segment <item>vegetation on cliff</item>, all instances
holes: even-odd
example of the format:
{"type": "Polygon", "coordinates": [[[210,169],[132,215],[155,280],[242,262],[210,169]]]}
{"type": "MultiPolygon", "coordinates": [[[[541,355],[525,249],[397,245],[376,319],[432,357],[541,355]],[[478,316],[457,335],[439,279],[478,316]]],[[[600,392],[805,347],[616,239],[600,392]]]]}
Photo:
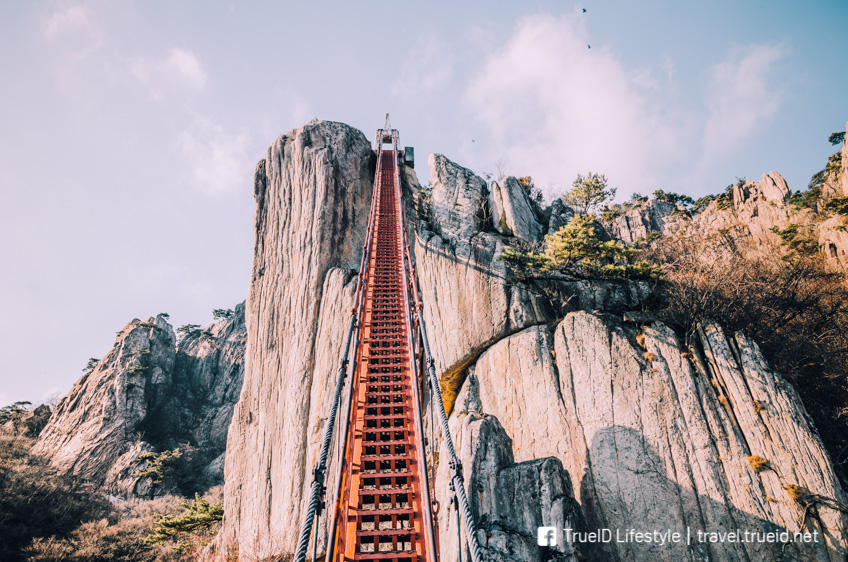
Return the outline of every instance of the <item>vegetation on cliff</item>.
{"type": "Polygon", "coordinates": [[[701,239],[681,238],[665,239],[648,250],[643,258],[663,268],[665,279],[659,286],[658,298],[659,314],[668,323],[682,327],[688,336],[705,320],[718,320],[730,331],[741,331],[756,340],[774,368],[795,385],[816,425],[843,479],[848,480],[848,386],[845,379],[848,368],[848,279],[843,271],[830,266],[808,239],[799,237],[796,227],[781,230],[782,243],[755,254],[743,251],[740,243],[725,235],[701,239]]]}
{"type": "Polygon", "coordinates": [[[160,562],[196,559],[196,554],[216,531],[221,519],[221,487],[211,489],[204,496],[196,495],[194,499],[186,502],[172,495],[152,499],[110,500],[90,484],[59,474],[42,460],[30,454],[32,439],[4,432],[0,437],[0,560],[30,562],[66,561],[77,562],[100,560],[132,562],[160,562]]]}
{"type": "Polygon", "coordinates": [[[661,275],[661,268],[646,261],[634,259],[641,253],[639,249],[629,247],[617,240],[602,240],[599,234],[592,216],[577,214],[569,222],[553,234],[545,236],[542,252],[522,252],[512,247],[507,247],[499,258],[510,265],[511,274],[518,280],[546,278],[563,279],[659,279],[661,275]]]}

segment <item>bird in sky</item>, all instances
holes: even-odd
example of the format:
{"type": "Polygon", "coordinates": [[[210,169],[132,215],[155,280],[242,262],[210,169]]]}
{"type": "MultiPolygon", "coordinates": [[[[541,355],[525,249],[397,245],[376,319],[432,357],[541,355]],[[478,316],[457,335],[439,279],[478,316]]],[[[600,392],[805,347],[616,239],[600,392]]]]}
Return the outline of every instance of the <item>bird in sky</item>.
{"type": "Polygon", "coordinates": [[[584,7],[582,10],[583,13],[586,13],[587,11],[584,7]]]}
{"type": "Polygon", "coordinates": [[[588,45],[588,49],[591,49],[591,45],[588,45]]]}

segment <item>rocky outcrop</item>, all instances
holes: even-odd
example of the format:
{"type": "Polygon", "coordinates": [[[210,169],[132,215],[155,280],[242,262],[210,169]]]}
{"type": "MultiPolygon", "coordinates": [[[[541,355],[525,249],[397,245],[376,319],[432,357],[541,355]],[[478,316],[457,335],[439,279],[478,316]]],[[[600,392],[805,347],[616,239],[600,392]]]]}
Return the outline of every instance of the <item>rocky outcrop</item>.
{"type": "MultiPolygon", "coordinates": [[[[533,327],[498,342],[477,360],[457,401],[454,425],[465,416],[495,416],[512,439],[514,457],[518,462],[548,457],[558,458],[577,486],[574,492],[586,518],[588,529],[625,529],[706,532],[733,529],[755,532],[817,530],[819,543],[795,544],[693,542],[660,546],[652,543],[606,544],[601,559],[622,560],[676,559],[841,560],[846,553],[846,518],[840,508],[847,500],[811,422],[792,387],[769,368],[755,344],[740,333],[728,338],[717,324],[705,325],[688,347],[667,326],[657,323],[638,329],[603,316],[574,311],[553,328],[533,327]],[[803,525],[804,500],[798,501],[795,485],[808,490],[821,501],[803,525]]],[[[489,481],[496,481],[496,474],[483,467],[489,481]]],[[[528,524],[520,533],[530,534],[534,527],[528,524]]],[[[472,473],[470,481],[482,476],[472,473]]]]}
{"type": "Polygon", "coordinates": [[[822,187],[822,196],[819,205],[820,214],[808,208],[798,208],[790,202],[791,191],[786,181],[779,173],[772,171],[757,181],[749,179],[736,184],[725,194],[717,198],[691,219],[672,215],[673,208],[670,204],[655,200],[625,213],[604,226],[608,234],[629,244],[652,232],[666,236],[681,236],[696,239],[722,239],[730,244],[746,258],[773,257],[774,249],[786,244],[777,232],[790,228],[797,229],[799,238],[816,243],[832,265],[843,268],[848,267],[848,237],[844,229],[846,223],[842,215],[828,217],[823,207],[825,202],[840,193],[840,180],[832,174],[822,187]],[[656,214],[660,204],[667,212],[656,214]]]}
{"type": "Polygon", "coordinates": [[[574,217],[575,213],[571,208],[565,205],[561,198],[556,198],[544,212],[548,220],[548,227],[547,234],[552,234],[558,231],[561,227],[566,225],[574,217]]]}
{"type": "Polygon", "coordinates": [[[0,434],[4,434],[14,436],[21,436],[32,439],[37,438],[48,422],[51,414],[51,407],[45,404],[42,404],[30,410],[24,407],[20,409],[19,414],[0,426],[0,434]]]}
{"type": "Polygon", "coordinates": [[[506,236],[513,236],[529,242],[534,242],[539,240],[542,234],[542,227],[537,220],[527,193],[515,177],[509,176],[502,180],[501,184],[493,181],[490,185],[490,190],[488,198],[488,204],[491,214],[493,226],[498,232],[506,236]]]}
{"type": "Polygon", "coordinates": [[[486,201],[487,189],[485,181],[470,170],[458,165],[440,154],[431,154],[428,160],[429,169],[433,184],[432,199],[437,232],[444,240],[461,245],[467,244],[473,236],[483,230],[486,222],[486,201]]]}
{"type": "MultiPolygon", "coordinates": [[[[713,323],[685,342],[663,323],[629,324],[608,313],[640,310],[650,291],[638,283],[517,284],[509,279],[499,253],[519,239],[519,220],[490,222],[495,206],[506,217],[505,190],[497,197],[480,177],[440,155],[430,157],[431,209],[426,206],[413,171],[403,169],[404,190],[418,195],[419,223],[410,211],[410,230],[432,350],[451,414],[450,424],[461,460],[472,509],[480,523],[479,539],[490,560],[561,560],[738,559],[837,560],[845,556],[844,494],[813,427],[791,387],[769,368],[756,346],[741,334],[727,335],[713,323]],[[820,543],[788,545],[769,543],[584,544],[560,541],[555,549],[539,547],[535,539],[540,524],[576,530],[617,529],[692,531],[797,531],[807,502],[805,529],[818,531],[820,543]]],[[[255,171],[256,243],[247,315],[246,379],[228,436],[224,527],[216,543],[221,552],[235,547],[245,560],[293,553],[321,435],[326,424],[335,373],[355,287],[372,188],[375,159],[363,134],[338,123],[316,122],[277,139],[255,171]]],[[[785,194],[776,175],[740,186],[733,219],[763,215],[785,206],[785,194]]],[[[435,481],[442,561],[457,559],[456,514],[448,499],[446,451],[440,443],[435,481]]],[[[670,211],[655,202],[645,215],[621,227],[635,241],[641,231],[668,229],[670,211]]],[[[568,219],[570,210],[561,205],[536,218],[541,231],[568,219]]],[[[333,498],[335,465],[330,464],[327,497],[333,498]]],[[[318,524],[319,545],[327,535],[325,517],[318,524]]],[[[424,432],[429,435],[434,425],[427,417],[424,432]]],[[[705,219],[703,228],[724,228],[705,219]]]]}
{"type": "Polygon", "coordinates": [[[631,245],[637,242],[646,240],[652,232],[662,233],[671,218],[676,206],[665,201],[652,199],[644,204],[628,210],[608,223],[603,224],[604,228],[609,236],[614,239],[620,240],[626,244],[631,245]]]}
{"type": "Polygon", "coordinates": [[[254,260],[246,314],[248,332],[244,388],[234,414],[227,445],[224,525],[218,542],[223,549],[237,544],[240,556],[249,559],[293,552],[301,517],[301,507],[322,426],[326,421],[343,334],[347,326],[356,279],[350,271],[358,269],[367,225],[376,159],[364,134],[338,122],[314,122],[278,138],[257,166],[254,179],[256,206],[254,260]]]}
{"type": "Polygon", "coordinates": [[[848,229],[846,229],[848,222],[844,216],[834,216],[820,223],[818,230],[818,243],[827,260],[831,263],[848,267],[848,229]]]}
{"type": "Polygon", "coordinates": [[[527,326],[551,321],[554,316],[548,300],[539,293],[515,286],[508,280],[505,263],[497,259],[505,247],[505,239],[500,235],[484,231],[486,223],[478,218],[486,213],[487,195],[485,182],[468,170],[451,162],[441,155],[434,155],[430,160],[435,224],[421,223],[414,239],[414,250],[419,281],[424,298],[424,318],[431,330],[441,335],[431,342],[436,365],[448,394],[460,384],[464,366],[491,343],[502,337],[527,326]]]}
{"type": "MultiPolygon", "coordinates": [[[[841,152],[838,154],[839,162],[836,169],[827,174],[821,189],[821,199],[823,203],[836,198],[848,197],[848,143],[843,142],[841,152]]],[[[846,133],[848,133],[848,124],[846,124],[846,133]]]]}
{"type": "MultiPolygon", "coordinates": [[[[542,526],[557,528],[559,534],[565,528],[584,531],[585,527],[581,510],[573,495],[571,479],[558,458],[550,457],[515,463],[513,456],[513,442],[495,417],[463,411],[453,418],[451,425],[460,458],[466,472],[466,485],[473,513],[479,529],[478,536],[486,561],[509,562],[517,560],[544,560],[567,562],[577,560],[575,546],[561,540],[553,547],[539,547],[537,540],[537,527],[542,526]]],[[[440,559],[446,562],[456,560],[461,548],[457,541],[457,514],[446,493],[449,479],[447,467],[446,463],[440,465],[436,480],[436,488],[442,508],[439,515],[440,559]]],[[[469,554],[463,543],[462,560],[470,560],[469,554]]],[[[442,456],[447,454],[443,447],[442,456]]]]}
{"type": "Polygon", "coordinates": [[[243,306],[239,305],[232,317],[187,337],[177,345],[174,330],[163,315],[143,321],[134,320],[122,329],[111,351],[76,383],[67,396],[60,401],[34,446],[33,453],[46,459],[59,471],[102,487],[107,493],[124,496],[161,494],[183,487],[188,491],[222,483],[223,473],[220,458],[224,452],[226,432],[241,385],[244,339],[243,306]],[[182,459],[197,476],[187,481],[169,479],[152,490],[150,480],[136,475],[146,466],[140,455],[181,448],[182,459]]]}
{"type": "Polygon", "coordinates": [[[180,446],[181,442],[189,444],[197,478],[194,487],[203,489],[223,483],[224,454],[229,426],[243,383],[246,336],[244,302],[236,306],[230,317],[215,324],[203,332],[194,332],[181,339],[177,348],[171,386],[162,396],[157,396],[145,427],[145,434],[149,440],[161,444],[157,447],[172,449],[180,446]]]}
{"type": "Polygon", "coordinates": [[[33,449],[34,454],[48,458],[55,468],[84,480],[103,485],[111,493],[132,494],[139,479],[123,478],[122,470],[112,470],[117,465],[128,465],[127,454],[135,458],[144,452],[156,450],[144,440],[142,430],[155,395],[162,395],[170,385],[176,351],[176,336],[170,324],[161,315],[144,322],[134,320],[122,329],[111,351],[90,371],[81,378],[58,404],[50,420],[33,449]]]}
{"type": "MultiPolygon", "coordinates": [[[[423,314],[429,328],[437,336],[430,341],[448,409],[465,376],[465,367],[494,342],[527,327],[551,322],[562,313],[563,307],[609,310],[621,310],[639,306],[649,292],[645,284],[628,285],[611,283],[550,282],[527,286],[510,281],[506,264],[498,258],[508,244],[515,244],[515,238],[484,230],[487,224],[477,217],[488,214],[486,184],[469,170],[451,162],[441,155],[436,155],[430,159],[433,185],[434,224],[422,220],[414,237],[414,250],[419,281],[423,296],[423,314]]],[[[570,209],[561,205],[550,214],[550,223],[573,214],[570,209]]],[[[504,185],[513,185],[523,193],[521,186],[509,180],[504,185]]],[[[406,182],[416,182],[409,175],[406,182]]],[[[418,192],[414,183],[411,191],[418,192]]]]}

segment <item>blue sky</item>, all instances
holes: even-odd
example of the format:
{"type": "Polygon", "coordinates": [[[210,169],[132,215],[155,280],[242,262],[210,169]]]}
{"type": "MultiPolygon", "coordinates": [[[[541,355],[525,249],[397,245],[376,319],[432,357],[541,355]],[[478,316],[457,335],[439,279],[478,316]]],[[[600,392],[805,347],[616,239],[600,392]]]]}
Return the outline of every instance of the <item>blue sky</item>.
{"type": "Polygon", "coordinates": [[[779,170],[794,189],[803,188],[833,150],[827,136],[846,127],[848,72],[844,42],[848,1],[638,2],[586,0],[582,2],[196,2],[5,2],[0,8],[0,244],[0,291],[6,296],[5,321],[0,328],[0,404],[67,392],[89,357],[102,357],[127,321],[169,311],[174,324],[210,322],[212,308],[231,307],[246,297],[252,253],[252,170],[275,137],[316,117],[350,123],[371,137],[389,111],[403,143],[416,146],[419,175],[426,181],[426,154],[440,152],[480,173],[531,175],[550,197],[568,187],[578,172],[605,172],[622,200],[634,191],[667,190],[696,196],[719,191],[733,180],[779,170]]]}

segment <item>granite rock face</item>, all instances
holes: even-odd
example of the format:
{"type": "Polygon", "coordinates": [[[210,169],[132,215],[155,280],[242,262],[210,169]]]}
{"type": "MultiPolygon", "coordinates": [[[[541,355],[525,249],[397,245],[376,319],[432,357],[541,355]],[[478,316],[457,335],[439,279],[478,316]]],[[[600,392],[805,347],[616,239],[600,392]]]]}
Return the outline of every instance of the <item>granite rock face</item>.
{"type": "Polygon", "coordinates": [[[494,228],[500,233],[506,236],[513,236],[529,242],[534,242],[539,240],[542,234],[542,227],[537,220],[527,193],[515,177],[509,176],[502,180],[502,185],[496,182],[491,182],[488,202],[494,228]]]}
{"type": "Polygon", "coordinates": [[[818,235],[818,242],[821,249],[829,262],[848,267],[848,230],[846,230],[846,221],[845,217],[839,216],[834,216],[819,224],[818,235]]]}
{"type": "Polygon", "coordinates": [[[245,381],[233,418],[227,444],[224,525],[218,542],[223,549],[237,544],[240,555],[249,560],[294,551],[305,487],[310,478],[316,443],[326,418],[342,339],[347,326],[356,279],[349,271],[358,269],[367,225],[376,161],[370,143],[360,131],[339,123],[317,121],[278,138],[255,170],[256,219],[253,270],[246,308],[247,338],[245,381]]]}
{"type": "Polygon", "coordinates": [[[161,315],[144,322],[135,320],[122,329],[111,351],[89,372],[82,377],[59,403],[33,449],[34,454],[49,458],[51,465],[62,471],[88,481],[106,485],[106,489],[113,493],[127,495],[135,493],[138,479],[117,477],[113,467],[119,462],[125,465],[129,462],[124,456],[128,453],[135,457],[154,448],[142,438],[142,432],[149,410],[157,395],[162,395],[170,385],[176,353],[176,337],[173,329],[161,315]]]}
{"type": "Polygon", "coordinates": [[[433,184],[432,200],[438,232],[443,239],[460,245],[465,244],[476,234],[482,230],[485,223],[487,192],[486,182],[470,170],[458,165],[440,154],[433,154],[427,159],[433,184]]]}
{"type": "MultiPolygon", "coordinates": [[[[848,197],[848,145],[843,141],[840,157],[840,163],[836,171],[828,175],[825,180],[821,190],[821,198],[824,203],[832,199],[844,197],[848,197]]],[[[846,133],[848,133],[848,124],[846,124],[846,133]]]]}
{"type": "Polygon", "coordinates": [[[433,183],[434,224],[421,223],[414,237],[414,250],[420,287],[423,295],[424,317],[430,330],[440,335],[432,339],[431,344],[437,369],[442,375],[443,385],[458,386],[465,365],[489,345],[501,337],[530,325],[548,322],[555,316],[544,295],[513,285],[507,278],[506,264],[497,259],[505,247],[505,238],[495,233],[485,231],[486,222],[478,218],[487,214],[488,198],[486,183],[471,172],[438,154],[430,158],[430,173],[433,183]]]}
{"type": "Polygon", "coordinates": [[[194,450],[191,455],[201,469],[196,486],[202,488],[223,484],[223,462],[228,430],[235,406],[239,398],[243,381],[246,335],[244,302],[235,307],[230,318],[217,322],[205,332],[191,334],[181,339],[177,348],[171,386],[165,393],[156,397],[146,428],[148,438],[170,448],[179,446],[179,441],[188,442],[194,450]]]}
{"type": "Polygon", "coordinates": [[[8,421],[0,426],[0,434],[5,434],[11,436],[21,436],[32,439],[37,438],[48,422],[52,412],[50,406],[42,404],[32,409],[21,413],[20,417],[8,421]]]}
{"type": "Polygon", "coordinates": [[[146,465],[138,456],[179,448],[185,461],[198,476],[187,485],[194,489],[203,489],[223,482],[222,466],[214,461],[224,453],[227,428],[241,387],[245,333],[243,307],[239,304],[231,318],[216,323],[205,332],[187,336],[177,345],[174,331],[163,315],[143,321],[135,320],[122,329],[111,351],[76,383],[67,396],[59,402],[33,448],[33,453],[47,459],[60,471],[100,486],[108,493],[125,497],[156,495],[175,490],[180,483],[169,480],[152,490],[149,481],[135,474],[146,465]]]}
{"type": "MultiPolygon", "coordinates": [[[[549,560],[559,562],[571,562],[579,559],[574,545],[560,540],[555,547],[539,547],[536,530],[540,526],[554,527],[559,530],[567,528],[583,531],[585,527],[582,512],[573,495],[571,481],[560,460],[552,457],[515,463],[513,456],[513,442],[495,417],[464,411],[452,419],[451,426],[458,452],[465,471],[465,485],[478,528],[478,537],[486,561],[507,562],[518,560],[549,560]]],[[[457,543],[457,510],[449,501],[447,493],[449,477],[445,463],[440,465],[435,482],[441,508],[439,514],[439,534],[442,560],[446,562],[457,560],[461,548],[457,543]]],[[[469,554],[463,543],[462,560],[470,560],[469,554]]],[[[443,447],[442,455],[448,454],[443,447]]]]}
{"type": "MultiPolygon", "coordinates": [[[[477,217],[488,214],[487,206],[490,199],[485,182],[466,169],[436,154],[430,161],[430,173],[433,183],[433,223],[420,221],[412,240],[423,301],[423,317],[434,335],[430,343],[448,407],[465,374],[465,367],[487,348],[502,338],[530,326],[548,323],[556,319],[563,307],[585,307],[589,309],[619,309],[637,306],[648,294],[647,286],[580,282],[554,282],[525,285],[514,283],[509,277],[506,264],[498,258],[508,244],[515,244],[515,238],[487,230],[487,223],[477,217]]],[[[566,217],[571,209],[561,206],[548,216],[566,217]]],[[[508,180],[504,183],[524,193],[518,182],[508,180]]]]}
{"type": "MultiPolygon", "coordinates": [[[[846,518],[840,507],[847,499],[814,428],[792,387],[769,368],[756,345],[741,334],[726,336],[717,324],[707,324],[687,346],[670,329],[658,322],[642,328],[644,347],[640,347],[637,329],[609,317],[580,311],[569,314],[553,328],[534,326],[500,341],[478,358],[459,396],[453,422],[457,427],[464,416],[494,416],[511,439],[514,460],[528,463],[540,458],[557,458],[575,483],[574,497],[579,501],[588,529],[659,529],[694,533],[733,529],[755,532],[800,531],[804,509],[786,489],[800,485],[822,499],[815,518],[808,517],[804,529],[817,530],[822,538],[818,544],[706,543],[664,545],[638,543],[602,545],[593,559],[626,560],[674,559],[753,560],[841,560],[846,554],[846,518]],[[767,460],[767,468],[754,469],[751,457],[767,460]]],[[[497,481],[491,469],[481,468],[491,483],[497,481]]],[[[473,470],[468,482],[482,476],[473,470]]]]}
{"type": "Polygon", "coordinates": [[[561,227],[566,225],[574,217],[575,213],[572,209],[564,204],[561,198],[557,197],[546,210],[545,213],[548,218],[548,227],[547,234],[552,234],[558,231],[561,227]]]}
{"type": "Polygon", "coordinates": [[[610,237],[631,245],[638,241],[647,239],[650,233],[655,232],[663,233],[675,209],[675,205],[662,200],[652,199],[643,205],[628,211],[603,226],[610,237]]]}
{"type": "MultiPolygon", "coordinates": [[[[664,324],[632,321],[651,291],[644,284],[588,282],[525,286],[511,281],[499,256],[505,246],[520,240],[517,227],[499,230],[492,219],[507,208],[479,176],[438,154],[429,160],[433,186],[430,210],[418,194],[418,221],[408,201],[410,232],[436,368],[452,412],[449,420],[487,560],[761,560],[842,560],[846,553],[845,495],[820,441],[793,389],[769,368],[756,345],[741,334],[725,335],[717,324],[708,324],[686,342],[664,324]],[[578,530],[627,529],[798,531],[804,511],[798,500],[808,502],[806,528],[824,536],[817,544],[703,543],[664,545],[645,543],[590,545],[560,541],[555,549],[538,547],[535,528],[542,525],[578,530]]],[[[305,495],[327,418],[337,363],[353,300],[372,187],[375,158],[364,135],[337,123],[317,122],[279,138],[256,168],[256,250],[248,305],[245,385],[229,431],[226,463],[225,522],[217,543],[219,553],[235,548],[247,560],[292,553],[304,510],[305,495]]],[[[740,187],[732,220],[740,223],[785,207],[787,192],[776,174],[740,187]]],[[[435,482],[442,561],[457,560],[456,514],[448,499],[448,469],[443,441],[438,442],[435,482]]],[[[657,203],[618,232],[634,240],[652,231],[669,230],[671,210],[657,203]]],[[[571,216],[561,204],[536,218],[540,236],[571,216]]],[[[405,191],[420,194],[414,171],[403,169],[405,191]]],[[[702,228],[725,228],[718,223],[730,219],[707,214],[702,228]]],[[[327,497],[333,497],[335,465],[330,464],[327,497]]],[[[325,518],[318,525],[319,544],[327,536],[325,518]]],[[[434,423],[427,415],[424,431],[429,436],[434,423]]]]}

